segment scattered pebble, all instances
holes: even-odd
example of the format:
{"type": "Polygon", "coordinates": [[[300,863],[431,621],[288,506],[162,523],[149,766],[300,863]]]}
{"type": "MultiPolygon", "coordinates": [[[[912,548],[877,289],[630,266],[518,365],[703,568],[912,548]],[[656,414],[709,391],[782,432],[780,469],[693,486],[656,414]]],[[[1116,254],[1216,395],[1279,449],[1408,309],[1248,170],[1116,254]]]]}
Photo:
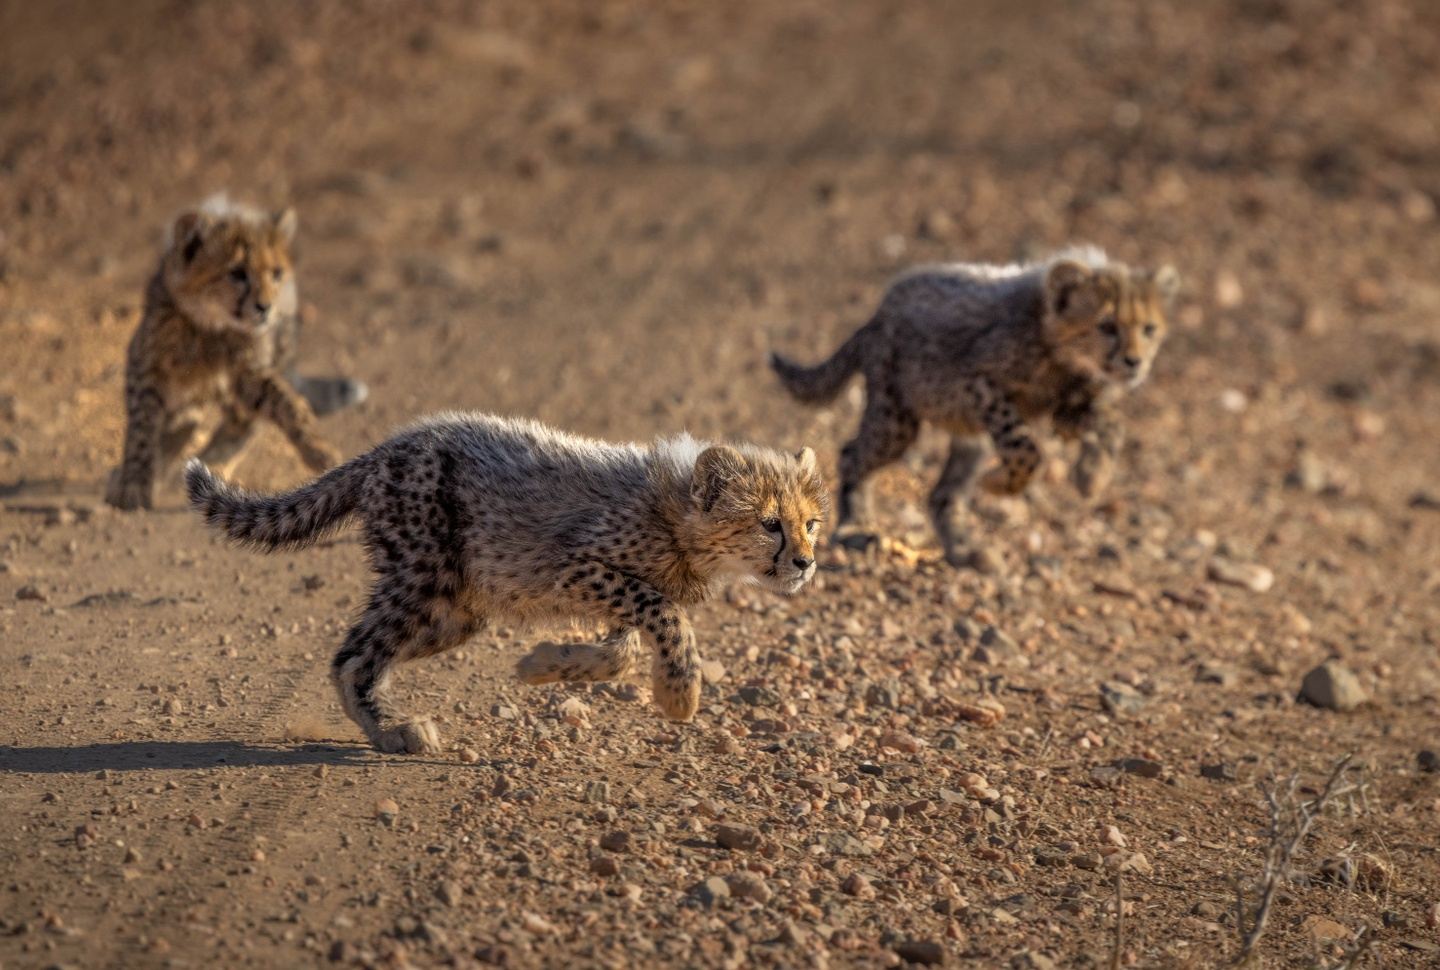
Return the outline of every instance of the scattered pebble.
{"type": "Polygon", "coordinates": [[[715,841],[724,848],[734,851],[753,851],[761,846],[763,838],[759,830],[751,826],[722,823],[715,827],[714,832],[715,841]]]}
{"type": "Polygon", "coordinates": [[[717,876],[712,876],[696,884],[691,888],[690,895],[697,899],[705,908],[712,908],[730,896],[730,886],[724,878],[717,876]]]}
{"type": "Polygon", "coordinates": [[[1368,698],[1366,692],[1353,672],[1336,661],[1327,661],[1307,673],[1303,678],[1299,695],[1300,699],[1321,708],[1340,711],[1349,711],[1365,703],[1368,698]]]}
{"type": "Polygon", "coordinates": [[[1209,780],[1228,782],[1236,780],[1237,776],[1235,763],[1224,761],[1210,764],[1203,764],[1200,768],[1200,776],[1209,780]]]}
{"type": "Polygon", "coordinates": [[[1245,588],[1257,593],[1265,593],[1273,587],[1275,578],[1273,572],[1266,567],[1257,564],[1236,562],[1224,557],[1216,556],[1209,562],[1207,574],[1211,580],[1229,585],[1245,588]]]}
{"type": "Polygon", "coordinates": [[[607,851],[617,853],[629,852],[631,845],[631,836],[629,832],[624,830],[616,830],[607,833],[601,837],[599,844],[601,848],[607,851]]]}
{"type": "Polygon", "coordinates": [[[857,872],[850,875],[843,880],[840,887],[842,892],[854,897],[867,900],[875,898],[876,892],[870,880],[862,874],[857,872]]]}
{"type": "Polygon", "coordinates": [[[772,898],[773,892],[764,879],[755,873],[742,871],[729,874],[723,878],[729,889],[730,895],[736,898],[750,899],[763,905],[772,898]]]}
{"type": "Polygon", "coordinates": [[[1106,710],[1113,714],[1122,715],[1132,715],[1139,712],[1147,703],[1147,699],[1132,687],[1118,682],[1104,682],[1099,687],[1100,699],[1106,710]]]}
{"type": "Polygon", "coordinates": [[[892,944],[891,949],[900,959],[909,963],[923,965],[941,965],[945,959],[945,950],[942,944],[936,941],[924,940],[910,940],[892,944]]]}
{"type": "Polygon", "coordinates": [[[926,745],[923,740],[905,732],[897,731],[890,731],[882,734],[879,740],[880,747],[892,749],[905,753],[917,753],[926,745]]]}
{"type": "Polygon", "coordinates": [[[386,797],[376,801],[374,807],[374,815],[380,822],[388,827],[393,826],[398,818],[399,806],[394,799],[386,797]]]}
{"type": "Polygon", "coordinates": [[[1124,772],[1146,778],[1159,778],[1164,772],[1164,766],[1161,762],[1143,758],[1133,757],[1116,760],[1115,766],[1124,772]]]}

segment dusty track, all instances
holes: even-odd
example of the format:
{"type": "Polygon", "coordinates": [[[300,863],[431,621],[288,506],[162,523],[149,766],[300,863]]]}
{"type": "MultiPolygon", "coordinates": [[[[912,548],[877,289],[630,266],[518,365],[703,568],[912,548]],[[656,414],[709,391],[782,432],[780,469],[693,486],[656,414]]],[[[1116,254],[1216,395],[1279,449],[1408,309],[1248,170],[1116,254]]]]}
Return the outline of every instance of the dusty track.
{"type": "MultiPolygon", "coordinates": [[[[1109,965],[1114,863],[1128,860],[1126,964],[1209,967],[1234,952],[1233,879],[1259,873],[1266,824],[1257,780],[1297,770],[1316,785],[1340,755],[1356,751],[1365,795],[1321,820],[1260,948],[1271,965],[1308,966],[1343,952],[1319,917],[1374,936],[1376,966],[1438,965],[1440,777],[1416,768],[1437,737],[1440,512],[1435,511],[1440,403],[1437,12],[1425,3],[1225,2],[1169,5],[1118,1],[1070,5],[1062,18],[1042,4],[354,4],[0,3],[0,665],[10,683],[0,734],[0,955],[4,967],[368,964],[876,965],[918,940],[981,965],[1109,965]],[[1175,261],[1188,284],[1154,380],[1128,407],[1133,441],[1111,497],[1090,509],[1054,480],[1017,504],[982,503],[974,529],[1004,567],[992,575],[831,554],[817,588],[792,601],[742,591],[697,612],[704,653],[726,667],[693,728],[672,729],[627,690],[584,692],[589,723],[566,724],[559,691],[524,689],[508,677],[530,634],[489,636],[402,674],[409,704],[439,714],[454,752],[437,761],[371,755],[340,718],[325,664],[363,593],[367,571],[353,541],[264,559],[218,545],[167,491],[153,515],[119,516],[99,505],[100,482],[119,453],[121,360],[163,220],[214,189],[300,208],[303,296],[317,308],[304,359],[369,380],[374,398],[326,427],[352,453],[424,411],[460,407],[529,414],[583,432],[634,439],[679,429],[814,447],[832,464],[856,401],[817,413],[790,406],[762,366],[769,346],[817,356],[862,319],[890,272],[915,261],[1016,256],[1082,238],[1135,262],[1175,261]],[[1356,670],[1373,701],[1345,715],[1293,703],[1302,673],[1332,655],[1356,670]],[[1274,570],[1275,588],[1259,595],[1205,578],[1215,548],[1274,570]],[[1322,859],[1373,857],[1388,875],[1347,890],[1317,877],[1322,859]],[[1117,717],[1100,705],[1100,683],[1138,686],[1139,709],[1117,717]],[[1008,716],[985,729],[955,714],[990,691],[1008,716]],[[760,827],[759,848],[721,849],[718,821],[760,827]],[[963,793],[965,773],[980,772],[1003,800],[992,806],[963,793]],[[747,869],[707,908],[691,887],[747,869]],[[1159,763],[1160,778],[1106,770],[1124,757],[1159,763]],[[991,623],[1017,643],[1013,654],[971,636],[991,623]],[[1111,861],[1093,862],[1113,824],[1128,843],[1111,861]],[[381,798],[399,803],[393,826],[375,819],[381,798]]],[[[918,501],[936,467],[932,441],[882,482],[889,533],[924,545],[918,501]]],[[[297,465],[274,434],[241,469],[249,485],[297,482],[297,465]]]]}

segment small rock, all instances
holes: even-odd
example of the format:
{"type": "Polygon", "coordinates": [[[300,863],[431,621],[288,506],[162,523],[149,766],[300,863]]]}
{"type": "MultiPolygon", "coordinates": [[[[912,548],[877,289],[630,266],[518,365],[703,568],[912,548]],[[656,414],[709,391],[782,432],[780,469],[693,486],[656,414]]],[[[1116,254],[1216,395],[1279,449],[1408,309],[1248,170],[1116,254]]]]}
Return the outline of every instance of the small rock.
{"type": "Polygon", "coordinates": [[[856,872],[847,877],[841,884],[841,891],[856,898],[868,900],[875,898],[876,892],[870,880],[861,873],[856,872]]]}
{"type": "Polygon", "coordinates": [[[871,684],[866,688],[865,699],[867,706],[878,709],[893,710],[899,708],[901,695],[899,681],[893,678],[880,682],[871,684]]]}
{"type": "Polygon", "coordinates": [[[1237,678],[1236,672],[1232,668],[1208,662],[1203,662],[1197,668],[1195,678],[1196,683],[1215,684],[1224,687],[1229,687],[1235,685],[1237,678]]]}
{"type": "Polygon", "coordinates": [[[1216,555],[1209,563],[1207,573],[1210,579],[1216,582],[1248,589],[1256,593],[1265,593],[1273,587],[1275,578],[1273,572],[1266,567],[1257,564],[1236,562],[1216,555]]]}
{"type": "Polygon", "coordinates": [[[134,846],[128,847],[123,860],[125,864],[136,864],[142,862],[142,855],[134,846]]]}
{"type": "Polygon", "coordinates": [[[1213,764],[1203,764],[1200,768],[1200,775],[1204,778],[1214,781],[1223,781],[1227,782],[1236,780],[1237,775],[1235,763],[1221,761],[1213,764]]]}
{"type": "Polygon", "coordinates": [[[1139,712],[1146,705],[1146,698],[1133,688],[1125,684],[1117,682],[1103,682],[1099,688],[1101,703],[1110,714],[1123,715],[1132,715],[1139,712]]]}
{"type": "Polygon", "coordinates": [[[927,965],[941,965],[945,959],[945,951],[943,945],[939,942],[927,940],[911,940],[898,942],[891,945],[893,952],[906,962],[914,964],[927,965]]]}
{"type": "Polygon", "coordinates": [[[705,908],[713,908],[722,900],[730,896],[730,886],[723,877],[714,876],[701,881],[691,888],[690,895],[697,899],[705,908]]]}
{"type": "Polygon", "coordinates": [[[395,800],[387,797],[377,800],[374,806],[374,815],[380,822],[388,827],[393,825],[398,817],[399,807],[395,800]]]}
{"type": "Polygon", "coordinates": [[[1432,511],[1440,511],[1440,494],[1422,490],[1413,494],[1408,503],[1410,508],[1419,510],[1432,511]]]}
{"type": "Polygon", "coordinates": [[[703,680],[709,684],[718,684],[725,678],[726,672],[724,665],[717,661],[711,660],[707,660],[701,662],[700,669],[703,680]]]}
{"type": "Polygon", "coordinates": [[[44,603],[48,601],[48,595],[42,591],[39,587],[34,584],[26,584],[19,587],[15,593],[15,599],[23,601],[31,601],[44,603]]]}
{"type": "Polygon", "coordinates": [[[480,758],[479,752],[472,748],[461,748],[458,753],[458,757],[461,762],[467,764],[474,764],[479,762],[480,758]]]}
{"type": "Polygon", "coordinates": [[[752,851],[759,848],[764,839],[758,829],[750,826],[723,823],[716,826],[714,832],[715,841],[724,848],[734,851],[752,851]]]}
{"type": "Polygon", "coordinates": [[[1426,749],[1421,751],[1417,754],[1417,766],[1420,771],[1428,773],[1440,773],[1440,756],[1433,750],[1426,749]]]}
{"type": "Polygon", "coordinates": [[[502,720],[516,720],[519,716],[519,711],[512,706],[497,703],[491,707],[491,715],[502,720]]]}
{"type": "Polygon", "coordinates": [[[923,740],[907,733],[898,731],[890,731],[882,734],[879,739],[879,747],[892,749],[905,753],[917,753],[927,744],[923,740]]]}
{"type": "Polygon", "coordinates": [[[778,693],[773,689],[765,686],[749,685],[739,688],[736,693],[740,701],[751,706],[776,707],[780,706],[781,699],[778,693]]]}
{"type": "Polygon", "coordinates": [[[1306,674],[1302,681],[1299,698],[1320,708],[1342,711],[1351,710],[1366,702],[1367,695],[1354,673],[1336,661],[1328,661],[1306,674]]]}
{"type": "Polygon", "coordinates": [[[1342,924],[1330,918],[1316,915],[1312,915],[1304,920],[1301,925],[1302,930],[1314,941],[1321,944],[1347,940],[1351,938],[1351,932],[1342,924]]]}
{"type": "Polygon", "coordinates": [[[1243,287],[1235,273],[1228,270],[1222,270],[1216,276],[1214,286],[1214,296],[1216,304],[1222,309],[1233,309],[1241,305],[1244,299],[1243,287]]]}
{"type": "Polygon", "coordinates": [[[437,896],[444,905],[451,907],[458,905],[463,896],[463,889],[460,883],[454,880],[446,880],[441,882],[437,890],[437,896]]]}
{"type": "Polygon", "coordinates": [[[521,923],[526,930],[537,935],[554,935],[557,930],[556,926],[546,918],[534,912],[527,911],[522,914],[521,923]]]}
{"type": "Polygon", "coordinates": [[[1128,873],[1132,872],[1140,875],[1147,876],[1153,874],[1153,868],[1144,853],[1137,852],[1124,857],[1119,864],[1119,872],[1128,873]]]}
{"type": "Polygon", "coordinates": [[[585,792],[585,801],[594,804],[602,804],[608,802],[611,797],[611,786],[608,781],[596,780],[588,783],[585,792]]]}
{"type": "Polygon", "coordinates": [[[1005,566],[1003,557],[990,546],[979,546],[972,550],[965,562],[968,567],[980,575],[993,576],[999,575],[1004,572],[1005,566]]]}
{"type": "Polygon", "coordinates": [[[1323,461],[1313,452],[1307,449],[1302,449],[1296,455],[1294,465],[1286,475],[1285,482],[1288,487],[1314,494],[1324,491],[1329,481],[1329,474],[1323,461]]]}
{"type": "Polygon", "coordinates": [[[1009,962],[1010,970],[1054,970],[1057,966],[1054,960],[1038,951],[1032,950],[1026,950],[1014,955],[1009,962]]]}
{"type": "Polygon", "coordinates": [[[602,836],[599,843],[601,848],[607,851],[617,853],[629,852],[631,845],[631,838],[630,833],[624,830],[615,830],[602,836]]]}
{"type": "Polygon", "coordinates": [[[613,877],[619,874],[620,868],[619,864],[612,856],[603,855],[593,858],[590,864],[591,873],[603,877],[613,877]]]}
{"type": "Polygon", "coordinates": [[[922,217],[917,228],[917,234],[922,238],[937,241],[950,241],[955,237],[957,230],[957,225],[953,215],[942,209],[936,209],[922,217]]]}
{"type": "Polygon", "coordinates": [[[731,895],[737,898],[750,899],[763,905],[771,899],[773,894],[767,883],[757,874],[750,872],[736,872],[723,877],[731,895]]]}
{"type": "Polygon", "coordinates": [[[184,709],[183,704],[178,697],[170,697],[165,700],[162,709],[164,714],[172,716],[177,716],[183,714],[184,709]]]}
{"type": "Polygon", "coordinates": [[[575,727],[588,727],[590,723],[590,708],[583,701],[576,697],[569,697],[559,705],[558,711],[560,718],[565,724],[575,727]]]}
{"type": "Polygon", "coordinates": [[[1126,758],[1115,761],[1114,766],[1127,773],[1153,779],[1161,777],[1165,768],[1161,762],[1143,758],[1126,758]]]}
{"type": "Polygon", "coordinates": [[[1004,719],[1006,711],[1003,705],[992,698],[983,698],[972,704],[960,704],[956,706],[956,713],[961,719],[975,723],[983,727],[989,727],[1004,719]]]}

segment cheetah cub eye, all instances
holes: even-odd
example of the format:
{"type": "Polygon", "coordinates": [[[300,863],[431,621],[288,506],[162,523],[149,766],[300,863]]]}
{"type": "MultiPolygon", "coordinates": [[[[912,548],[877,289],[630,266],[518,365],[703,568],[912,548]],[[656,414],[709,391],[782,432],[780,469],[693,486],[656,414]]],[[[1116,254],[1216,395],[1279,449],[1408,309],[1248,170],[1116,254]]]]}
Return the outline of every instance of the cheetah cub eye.
{"type": "Polygon", "coordinates": [[[779,518],[772,517],[764,519],[761,523],[762,528],[768,533],[775,534],[780,534],[782,531],[782,524],[779,518]]]}

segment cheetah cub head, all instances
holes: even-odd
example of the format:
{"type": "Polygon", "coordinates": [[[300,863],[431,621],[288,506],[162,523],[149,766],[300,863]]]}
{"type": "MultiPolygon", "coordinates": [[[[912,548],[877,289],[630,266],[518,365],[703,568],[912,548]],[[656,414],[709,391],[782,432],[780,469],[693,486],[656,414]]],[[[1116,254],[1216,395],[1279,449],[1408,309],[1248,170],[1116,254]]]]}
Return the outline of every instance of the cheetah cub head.
{"type": "Polygon", "coordinates": [[[700,561],[717,576],[733,575],[785,594],[795,593],[813,576],[816,568],[815,545],[828,509],[828,493],[812,450],[807,447],[792,455],[750,446],[715,445],[706,449],[696,458],[691,485],[693,539],[700,561]]]}
{"type": "Polygon", "coordinates": [[[1144,381],[1168,329],[1166,313],[1180,282],[1176,270],[1168,265],[1154,271],[1136,270],[1114,263],[1093,267],[1065,258],[1050,265],[1045,278],[1045,335],[1063,366],[1087,377],[1132,389],[1144,381]]]}
{"type": "Polygon", "coordinates": [[[295,310],[296,299],[291,251],[297,223],[295,211],[288,208],[273,214],[231,204],[221,196],[177,217],[162,264],[163,283],[180,311],[199,326],[214,330],[262,331],[295,310]]]}

